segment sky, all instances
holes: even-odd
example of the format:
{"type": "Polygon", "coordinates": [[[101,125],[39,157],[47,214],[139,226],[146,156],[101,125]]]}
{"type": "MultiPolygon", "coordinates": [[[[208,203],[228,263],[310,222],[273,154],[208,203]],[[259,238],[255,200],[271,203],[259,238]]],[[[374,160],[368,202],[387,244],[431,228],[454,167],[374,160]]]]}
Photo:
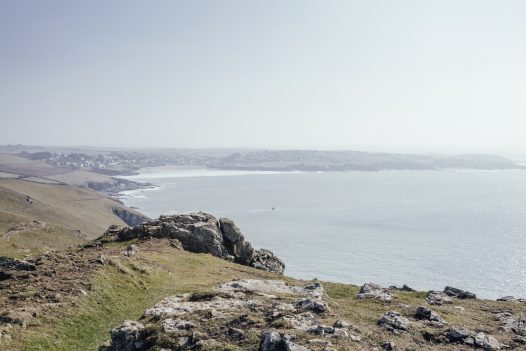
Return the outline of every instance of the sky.
{"type": "Polygon", "coordinates": [[[445,0],[383,1],[374,0],[316,1],[303,0],[229,1],[122,1],[110,0],[74,1],[5,0],[0,2],[0,144],[124,146],[143,147],[219,147],[352,149],[413,152],[526,152],[526,1],[445,0]]]}

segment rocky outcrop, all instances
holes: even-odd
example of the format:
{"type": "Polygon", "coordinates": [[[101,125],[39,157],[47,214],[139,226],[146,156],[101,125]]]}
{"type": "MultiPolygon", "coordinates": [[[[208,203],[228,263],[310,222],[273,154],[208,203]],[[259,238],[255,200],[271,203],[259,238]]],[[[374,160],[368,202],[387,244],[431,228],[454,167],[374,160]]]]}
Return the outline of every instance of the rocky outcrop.
{"type": "Polygon", "coordinates": [[[218,219],[210,214],[200,212],[187,214],[168,216],[162,216],[155,220],[146,221],[140,225],[130,228],[123,228],[119,230],[105,233],[106,235],[115,236],[118,240],[123,241],[136,238],[143,239],[151,237],[177,239],[185,250],[198,253],[207,253],[245,265],[268,271],[282,274],[285,268],[285,264],[269,250],[255,250],[231,219],[225,218],[218,219]]]}
{"type": "Polygon", "coordinates": [[[108,351],[131,351],[151,349],[192,350],[237,350],[256,349],[259,345],[259,350],[292,351],[307,351],[311,350],[303,345],[306,340],[299,340],[298,336],[315,334],[329,338],[343,338],[352,341],[347,331],[350,325],[338,320],[334,327],[323,325],[321,320],[329,315],[321,312],[317,313],[304,312],[304,307],[297,303],[308,298],[326,306],[324,289],[320,284],[316,283],[303,287],[292,285],[280,280],[265,280],[247,279],[227,282],[216,286],[214,290],[205,293],[183,294],[167,297],[145,312],[142,318],[136,322],[127,321],[121,326],[112,330],[110,344],[100,349],[108,351]],[[246,335],[254,334],[254,327],[261,331],[259,343],[246,335]],[[288,321],[303,320],[302,324],[295,324],[288,321]],[[207,349],[206,345],[213,346],[207,349]]]}
{"type": "Polygon", "coordinates": [[[465,328],[453,328],[448,331],[444,334],[449,343],[458,343],[466,345],[472,347],[477,348],[481,348],[488,351],[494,351],[501,350],[503,346],[496,338],[491,335],[487,334],[483,332],[476,333],[472,331],[465,328]]]}
{"type": "Polygon", "coordinates": [[[473,293],[460,289],[449,286],[444,287],[444,293],[451,297],[453,297],[461,299],[475,299],[476,295],[473,293]]]}
{"type": "Polygon", "coordinates": [[[362,286],[357,297],[359,299],[377,299],[384,302],[391,302],[393,298],[391,294],[389,294],[388,290],[377,284],[373,283],[367,283],[362,286]]]}
{"type": "Polygon", "coordinates": [[[438,291],[429,291],[428,295],[426,299],[427,302],[432,305],[442,305],[446,303],[452,303],[452,298],[447,295],[446,293],[438,291]]]}
{"type": "Polygon", "coordinates": [[[415,319],[427,321],[429,325],[434,326],[441,327],[448,323],[435,312],[428,308],[423,306],[419,306],[416,310],[414,315],[415,319]]]}
{"type": "Polygon", "coordinates": [[[9,279],[15,277],[23,277],[27,276],[29,271],[34,271],[36,268],[34,264],[16,259],[5,257],[0,257],[0,281],[9,279]]]}
{"type": "Polygon", "coordinates": [[[378,326],[379,325],[392,332],[399,335],[400,332],[407,331],[410,325],[410,321],[399,313],[394,311],[390,311],[385,314],[382,317],[378,322],[378,326]]]}

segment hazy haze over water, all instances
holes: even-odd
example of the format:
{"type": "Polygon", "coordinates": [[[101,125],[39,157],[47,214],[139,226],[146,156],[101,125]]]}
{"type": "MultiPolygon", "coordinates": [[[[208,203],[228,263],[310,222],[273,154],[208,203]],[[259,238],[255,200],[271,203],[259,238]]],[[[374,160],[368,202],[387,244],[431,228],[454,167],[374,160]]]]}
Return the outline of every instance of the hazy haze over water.
{"type": "Polygon", "coordinates": [[[404,171],[265,174],[210,170],[179,170],[175,168],[158,168],[130,178],[159,184],[160,188],[135,192],[125,200],[126,204],[137,207],[146,214],[155,217],[161,214],[201,210],[234,219],[247,237],[257,247],[270,248],[287,263],[286,273],[295,277],[314,278],[359,284],[371,281],[386,285],[401,285],[405,283],[417,289],[442,289],[446,284],[468,289],[483,297],[494,298],[509,294],[523,297],[526,290],[526,255],[526,182],[523,171],[404,171]]]}

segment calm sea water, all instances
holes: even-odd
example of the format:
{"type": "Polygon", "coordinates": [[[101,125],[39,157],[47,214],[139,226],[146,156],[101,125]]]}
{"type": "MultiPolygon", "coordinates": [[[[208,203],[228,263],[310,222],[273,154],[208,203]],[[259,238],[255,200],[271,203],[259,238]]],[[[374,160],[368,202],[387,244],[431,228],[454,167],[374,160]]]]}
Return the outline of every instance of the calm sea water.
{"type": "Polygon", "coordinates": [[[156,189],[127,192],[123,200],[127,205],[137,207],[152,218],[161,215],[202,210],[216,215],[232,218],[255,247],[264,247],[273,251],[286,262],[286,274],[300,278],[310,278],[358,284],[374,282],[387,286],[407,284],[420,290],[441,289],[447,284],[469,290],[484,298],[496,298],[508,294],[526,298],[526,171],[405,171],[325,173],[267,173],[167,168],[143,169],[143,174],[128,179],[151,182],[160,186],[156,189]]]}

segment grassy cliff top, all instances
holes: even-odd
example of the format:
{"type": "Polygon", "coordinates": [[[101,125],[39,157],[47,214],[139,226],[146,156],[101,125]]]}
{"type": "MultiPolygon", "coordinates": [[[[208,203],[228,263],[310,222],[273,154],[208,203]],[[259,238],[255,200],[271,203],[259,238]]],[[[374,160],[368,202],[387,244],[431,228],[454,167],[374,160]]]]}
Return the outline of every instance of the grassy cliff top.
{"type": "MultiPolygon", "coordinates": [[[[183,293],[192,293],[196,300],[209,298],[218,284],[237,279],[269,279],[282,280],[292,285],[305,286],[310,283],[235,264],[206,254],[196,254],[173,248],[168,239],[151,239],[137,243],[137,253],[127,256],[122,253],[131,242],[111,243],[44,256],[36,261],[36,271],[23,278],[1,282],[0,315],[10,314],[15,322],[3,327],[2,350],[97,350],[109,337],[109,331],[127,320],[136,320],[142,316],[143,312],[165,297],[183,293]]],[[[336,319],[343,319],[352,325],[348,332],[359,337],[359,341],[343,338],[314,335],[291,328],[287,321],[263,307],[246,313],[251,324],[245,327],[247,338],[239,342],[220,336],[209,350],[258,350],[260,332],[271,330],[295,335],[297,342],[315,350],[323,350],[329,341],[335,350],[380,350],[379,345],[393,341],[399,350],[469,350],[471,346],[429,341],[432,335],[438,336],[450,327],[460,327],[493,335],[501,342],[519,350],[522,346],[513,341],[515,333],[503,331],[497,313],[505,311],[517,316],[525,312],[525,305],[520,303],[472,299],[466,300],[456,299],[442,306],[431,306],[426,301],[427,292],[391,291],[393,302],[383,302],[376,299],[357,299],[359,286],[322,282],[329,311],[317,315],[318,323],[331,326],[336,319]],[[409,329],[397,335],[378,325],[378,321],[387,311],[396,311],[411,321],[409,329]],[[449,323],[440,329],[413,318],[417,306],[429,307],[449,323]]],[[[231,322],[204,312],[186,316],[200,324],[198,328],[208,335],[215,335],[231,322]]],[[[255,293],[254,298],[268,298],[281,303],[289,302],[286,296],[259,295],[255,293]]],[[[152,331],[159,327],[160,320],[142,320],[152,331]]]]}

